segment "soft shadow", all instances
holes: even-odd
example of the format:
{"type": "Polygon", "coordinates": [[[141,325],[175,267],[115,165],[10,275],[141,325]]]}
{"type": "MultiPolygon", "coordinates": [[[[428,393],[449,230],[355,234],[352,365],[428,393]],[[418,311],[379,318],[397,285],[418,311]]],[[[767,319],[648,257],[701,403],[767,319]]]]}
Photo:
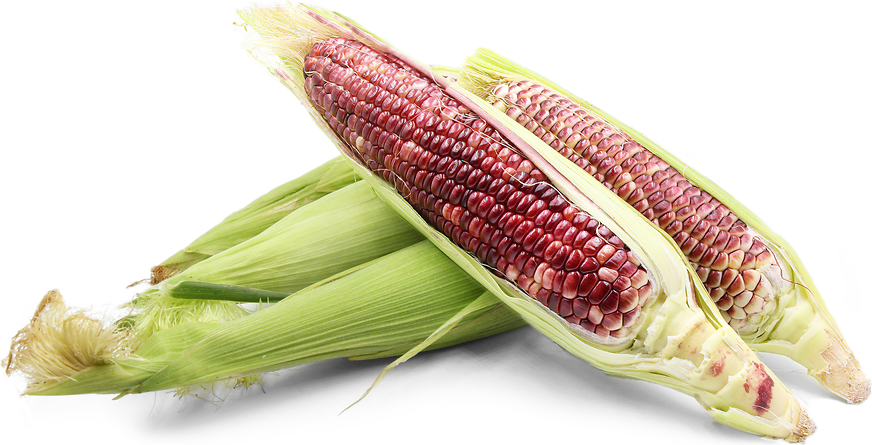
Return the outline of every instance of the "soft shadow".
{"type": "MultiPolygon", "coordinates": [[[[326,388],[345,388],[349,396],[347,404],[351,404],[367,388],[355,383],[370,378],[369,384],[393,359],[381,359],[365,361],[351,361],[344,359],[333,359],[301,365],[290,369],[264,374],[262,385],[257,384],[247,388],[230,388],[220,385],[215,388],[199,388],[194,393],[177,398],[173,393],[164,392],[158,397],[149,418],[152,427],[162,430],[185,430],[214,424],[224,419],[231,421],[237,416],[256,416],[260,413],[267,414],[278,409],[288,409],[289,405],[306,403],[326,388]]],[[[336,406],[336,415],[347,406],[336,406]]]]}
{"type": "MultiPolygon", "coordinates": [[[[622,417],[644,416],[657,425],[660,431],[651,431],[652,435],[665,434],[677,429],[699,432],[700,428],[725,439],[758,443],[758,437],[715,423],[694,399],[667,388],[641,381],[610,376],[572,355],[530,327],[507,333],[434,351],[423,352],[388,375],[399,372],[414,376],[417,368],[430,370],[460,362],[474,370],[510,376],[523,383],[524,387],[505,387],[506,392],[522,393],[530,399],[541,393],[544,397],[578,400],[578,413],[594,423],[604,409],[621,412],[622,417]]],[[[202,399],[187,395],[180,401],[165,393],[158,397],[149,419],[150,427],[164,432],[183,431],[270,412],[301,410],[328,391],[333,391],[332,404],[337,390],[348,396],[341,402],[336,402],[335,415],[339,413],[363,394],[376,377],[393,359],[358,361],[335,359],[303,365],[265,376],[265,385],[230,391],[211,398],[208,391],[202,399]]],[[[514,379],[496,379],[510,382],[514,379]]]]}
{"type": "MultiPolygon", "coordinates": [[[[720,438],[759,443],[759,437],[715,422],[693,398],[662,386],[638,380],[609,375],[575,356],[532,328],[528,327],[511,333],[477,342],[460,345],[466,354],[497,372],[508,372],[523,376],[534,386],[534,391],[546,391],[567,398],[582,401],[578,409],[582,414],[592,406],[606,403],[616,405],[613,409],[630,418],[636,415],[645,417],[660,427],[665,437],[675,429],[695,430],[701,427],[720,438]],[[495,363],[507,354],[520,359],[512,361],[513,366],[497,369],[495,363]]],[[[595,423],[595,415],[590,420],[595,423]]]]}

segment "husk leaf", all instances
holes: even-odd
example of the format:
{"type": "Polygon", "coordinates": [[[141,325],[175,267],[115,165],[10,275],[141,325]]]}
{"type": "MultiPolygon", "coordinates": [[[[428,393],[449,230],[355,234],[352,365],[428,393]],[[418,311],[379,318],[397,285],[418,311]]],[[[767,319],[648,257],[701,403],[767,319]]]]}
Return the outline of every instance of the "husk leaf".
{"type": "Polygon", "coordinates": [[[421,235],[384,206],[363,182],[347,186],[293,212],[258,235],[200,262],[147,290],[138,297],[134,305],[137,310],[134,328],[137,338],[144,340],[154,332],[191,320],[218,322],[231,320],[241,315],[238,305],[227,301],[191,300],[191,282],[232,285],[288,295],[345,270],[362,264],[420,241],[421,235]],[[187,283],[180,288],[181,296],[174,295],[179,283],[187,283]],[[392,231],[384,231],[383,227],[390,227],[392,231]]]}
{"type": "Polygon", "coordinates": [[[258,198],[243,208],[231,214],[218,224],[199,237],[189,245],[153,268],[150,284],[154,285],[186,269],[199,262],[253,237],[294,211],[354,182],[353,174],[341,158],[334,158],[300,177],[283,184],[258,198]]]}

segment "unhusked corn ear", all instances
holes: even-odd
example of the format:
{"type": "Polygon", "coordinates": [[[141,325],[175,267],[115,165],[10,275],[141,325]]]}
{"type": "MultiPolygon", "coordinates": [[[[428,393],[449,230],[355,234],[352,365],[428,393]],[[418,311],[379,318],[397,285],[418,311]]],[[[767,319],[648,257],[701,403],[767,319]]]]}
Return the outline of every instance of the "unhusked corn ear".
{"type": "MultiPolygon", "coordinates": [[[[122,395],[198,385],[234,376],[246,376],[314,361],[345,357],[356,359],[398,356],[424,348],[441,348],[510,330],[524,325],[523,321],[479,285],[429,242],[421,241],[312,285],[288,298],[239,319],[222,323],[191,321],[162,329],[146,339],[132,338],[127,331],[110,326],[79,311],[74,312],[66,307],[56,290],[48,294],[28,327],[22,330],[16,338],[9,358],[10,371],[22,371],[28,379],[27,395],[63,395],[93,393],[122,395]],[[439,289],[428,284],[433,280],[440,280],[439,289]]],[[[259,289],[242,289],[252,294],[261,293],[259,289]]],[[[207,265],[212,260],[204,260],[197,267],[207,265]]]]}
{"type": "Polygon", "coordinates": [[[500,84],[491,91],[493,104],[563,155],[590,174],[670,235],[693,265],[725,320],[742,335],[754,335],[777,307],[776,298],[791,284],[781,278],[786,275],[775,260],[775,254],[759,237],[726,206],[693,184],[667,163],[646,149],[617,127],[561,94],[529,80],[514,80],[500,84]]]}
{"type": "Polygon", "coordinates": [[[480,49],[476,55],[468,58],[459,77],[464,86],[471,89],[552,148],[560,156],[580,167],[672,237],[696,271],[723,317],[755,350],[788,356],[802,365],[829,390],[852,403],[858,403],[869,397],[870,385],[796,252],[749,210],[712,182],[631,128],[533,72],[517,65],[488,50],[480,49]]]}
{"type": "Polygon", "coordinates": [[[153,333],[187,321],[218,321],[229,318],[218,312],[217,316],[212,316],[215,307],[239,310],[238,306],[224,301],[181,300],[176,295],[177,286],[186,281],[233,285],[289,295],[320,281],[420,241],[423,237],[382,203],[365,183],[360,182],[346,186],[300,208],[250,239],[198,263],[141,293],[133,305],[136,321],[132,326],[138,340],[143,340],[153,333]],[[192,310],[191,306],[202,307],[207,311],[192,310]],[[391,231],[378,231],[383,227],[390,227],[391,231]]]}
{"type": "Polygon", "coordinates": [[[361,161],[393,185],[429,223],[573,325],[605,337],[626,338],[652,293],[653,284],[638,259],[611,230],[571,204],[552,187],[543,173],[506,143],[494,129],[446,94],[437,85],[394,58],[378,53],[358,42],[337,37],[315,44],[304,60],[305,89],[314,105],[335,132],[356,149],[361,161]]]}

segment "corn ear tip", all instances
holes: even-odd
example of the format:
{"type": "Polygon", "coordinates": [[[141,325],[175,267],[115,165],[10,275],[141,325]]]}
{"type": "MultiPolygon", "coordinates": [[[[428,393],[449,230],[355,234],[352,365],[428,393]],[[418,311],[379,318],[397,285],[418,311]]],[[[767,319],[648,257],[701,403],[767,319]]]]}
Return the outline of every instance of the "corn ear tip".
{"type": "Polygon", "coordinates": [[[804,408],[800,410],[799,418],[791,432],[791,435],[784,440],[791,443],[799,443],[804,442],[807,437],[813,434],[816,430],[816,426],[804,408]]]}
{"type": "Polygon", "coordinates": [[[839,367],[834,369],[830,368],[819,374],[820,380],[832,391],[841,397],[850,404],[857,404],[861,403],[867,399],[872,391],[872,385],[870,385],[870,381],[860,369],[858,363],[852,357],[839,367]]]}
{"type": "Polygon", "coordinates": [[[870,392],[872,392],[872,385],[870,385],[869,379],[865,379],[854,394],[851,398],[847,399],[848,402],[852,404],[858,404],[864,402],[870,396],[870,392]]]}
{"type": "Polygon", "coordinates": [[[813,374],[825,387],[851,404],[860,404],[868,398],[872,389],[870,381],[863,372],[859,363],[840,335],[830,330],[826,330],[828,341],[827,347],[821,354],[827,365],[823,370],[813,374]]]}

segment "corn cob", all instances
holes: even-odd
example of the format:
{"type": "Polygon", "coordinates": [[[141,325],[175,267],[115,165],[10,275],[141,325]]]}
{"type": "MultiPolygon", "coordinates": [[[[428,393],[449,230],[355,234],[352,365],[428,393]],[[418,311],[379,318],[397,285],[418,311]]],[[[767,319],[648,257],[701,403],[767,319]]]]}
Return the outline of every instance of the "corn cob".
{"type": "Polygon", "coordinates": [[[305,88],[317,110],[326,118],[334,131],[359,150],[362,162],[395,186],[430,223],[462,246],[574,325],[605,337],[626,338],[634,328],[642,308],[652,293],[652,283],[636,257],[608,228],[570,204],[547,183],[545,175],[503,142],[498,133],[450,98],[443,97],[437,85],[426,82],[401,62],[387,58],[358,43],[341,39],[330,39],[314,45],[304,62],[304,71],[308,73],[305,88]],[[454,116],[469,114],[467,122],[454,121],[454,116]],[[352,73],[350,67],[369,65],[366,69],[352,73]]]}
{"type": "Polygon", "coordinates": [[[705,313],[716,310],[694,296],[705,288],[669,250],[676,248],[652,231],[648,243],[639,241],[649,226],[597,191],[601,185],[569,172],[549,150],[512,129],[511,123],[485,111],[485,105],[444,78],[422,74],[427,69],[344,19],[298,6],[288,11],[255,9],[241,15],[265,39],[261,46],[280,59],[270,64],[272,72],[301,99],[341,151],[375,173],[356,165],[356,171],[388,202],[441,249],[532,324],[566,348],[608,372],[655,381],[696,396],[716,420],[746,431],[797,441],[809,433],[808,420],[790,394],[718,318],[705,313]],[[571,275],[587,260],[596,260],[600,255],[605,266],[588,264],[584,272],[595,277],[590,289],[582,287],[583,277],[571,275]],[[654,283],[649,272],[663,279],[654,283]],[[560,191],[551,193],[551,180],[560,191]],[[732,386],[743,380],[744,389],[732,386]],[[769,404],[778,398],[777,409],[769,404]],[[488,273],[482,263],[498,275],[488,273]]]}
{"type": "Polygon", "coordinates": [[[727,207],[691,183],[674,168],[644,148],[625,133],[567,98],[529,80],[504,82],[493,89],[491,98],[496,106],[606,186],[672,237],[695,268],[725,320],[740,334],[754,336],[776,308],[776,292],[781,293],[789,284],[782,277],[786,276],[775,260],[775,253],[743,222],[727,207]]]}
{"type": "Polygon", "coordinates": [[[775,236],[752,214],[719,188],[640,135],[589,104],[563,93],[555,86],[534,73],[517,66],[486,50],[480,50],[476,56],[468,59],[463,77],[467,86],[480,92],[496,107],[605,186],[673,238],[696,271],[724,319],[756,350],[787,355],[802,365],[829,390],[852,403],[859,403],[869,397],[870,385],[798,258],[783,240],[775,236]]]}

